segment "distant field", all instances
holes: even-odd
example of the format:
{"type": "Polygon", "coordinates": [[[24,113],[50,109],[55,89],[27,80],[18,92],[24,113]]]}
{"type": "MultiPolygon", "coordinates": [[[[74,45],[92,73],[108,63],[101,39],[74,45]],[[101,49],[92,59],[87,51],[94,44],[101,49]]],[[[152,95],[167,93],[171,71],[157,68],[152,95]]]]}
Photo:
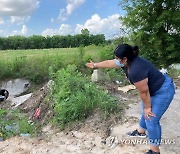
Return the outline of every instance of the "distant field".
{"type": "MultiPolygon", "coordinates": [[[[8,61],[18,57],[31,58],[49,57],[59,56],[64,58],[71,59],[78,54],[78,48],[58,48],[56,49],[43,49],[25,50],[4,50],[6,51],[0,50],[0,62],[9,60],[8,61]]],[[[102,50],[102,47],[94,46],[89,46],[84,48],[85,52],[85,55],[89,55],[95,58],[97,58],[97,55],[98,51],[102,50]]]]}
{"type": "Polygon", "coordinates": [[[49,78],[49,68],[53,69],[55,71],[67,66],[69,64],[74,64],[80,68],[80,70],[83,66],[85,69],[85,62],[91,59],[95,61],[99,61],[99,52],[103,50],[104,48],[105,47],[93,46],[87,46],[89,47],[81,48],[65,48],[51,49],[19,50],[10,50],[0,51],[0,81],[3,80],[10,78],[25,78],[30,80],[36,83],[40,83],[48,80],[49,78]],[[79,52],[82,51],[84,52],[79,52]]]}

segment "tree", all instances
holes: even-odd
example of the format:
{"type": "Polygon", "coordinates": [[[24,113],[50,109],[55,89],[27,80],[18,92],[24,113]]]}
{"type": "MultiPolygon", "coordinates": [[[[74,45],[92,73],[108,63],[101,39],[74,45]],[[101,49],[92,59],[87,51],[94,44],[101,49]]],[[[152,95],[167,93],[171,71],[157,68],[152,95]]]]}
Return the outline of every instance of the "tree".
{"type": "Polygon", "coordinates": [[[90,33],[88,29],[84,28],[86,29],[82,29],[81,32],[82,34],[90,36],[89,35],[90,33]]]}
{"type": "Polygon", "coordinates": [[[5,50],[6,48],[6,44],[5,46],[6,40],[6,38],[0,38],[0,50],[5,50]]]}
{"type": "Polygon", "coordinates": [[[34,35],[32,36],[31,36],[28,38],[29,46],[30,49],[44,49],[46,46],[45,42],[46,44],[46,38],[43,36],[38,35],[34,35]]]}
{"type": "Polygon", "coordinates": [[[167,66],[173,63],[179,62],[180,60],[180,22],[180,0],[123,0],[119,5],[126,11],[126,15],[123,17],[121,17],[123,23],[130,32],[132,41],[136,44],[138,44],[142,50],[142,54],[159,66],[167,66]]]}

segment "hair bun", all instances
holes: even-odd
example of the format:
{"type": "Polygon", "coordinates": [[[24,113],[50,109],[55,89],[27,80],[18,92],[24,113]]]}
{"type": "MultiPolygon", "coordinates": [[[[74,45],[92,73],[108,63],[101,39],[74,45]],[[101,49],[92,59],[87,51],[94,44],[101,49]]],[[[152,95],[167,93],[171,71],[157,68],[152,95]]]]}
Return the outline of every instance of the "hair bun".
{"type": "Polygon", "coordinates": [[[138,46],[134,46],[133,49],[134,55],[137,56],[139,55],[139,47],[138,46]]]}
{"type": "Polygon", "coordinates": [[[133,48],[134,49],[132,50],[137,52],[138,51],[139,53],[139,47],[138,46],[134,46],[133,48]]]}

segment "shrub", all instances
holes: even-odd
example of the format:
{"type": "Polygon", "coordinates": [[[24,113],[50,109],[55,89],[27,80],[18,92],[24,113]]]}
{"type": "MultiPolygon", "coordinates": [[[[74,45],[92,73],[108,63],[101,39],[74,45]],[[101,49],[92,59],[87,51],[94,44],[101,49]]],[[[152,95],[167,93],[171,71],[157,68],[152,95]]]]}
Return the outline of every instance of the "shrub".
{"type": "Polygon", "coordinates": [[[113,54],[114,48],[114,46],[107,46],[103,47],[101,51],[99,53],[100,60],[104,60],[113,59],[114,57],[114,52],[113,54]]]}
{"type": "Polygon", "coordinates": [[[72,123],[73,122],[78,121],[84,119],[90,115],[94,109],[99,109],[104,116],[107,117],[112,113],[116,113],[123,109],[118,105],[118,102],[111,96],[105,91],[101,88],[96,86],[95,83],[93,83],[89,81],[79,72],[77,70],[76,66],[72,65],[68,65],[67,69],[62,69],[56,73],[51,73],[51,75],[54,79],[54,82],[52,90],[52,94],[54,98],[54,106],[53,104],[55,114],[54,121],[60,125],[62,127],[63,127],[72,123]]]}

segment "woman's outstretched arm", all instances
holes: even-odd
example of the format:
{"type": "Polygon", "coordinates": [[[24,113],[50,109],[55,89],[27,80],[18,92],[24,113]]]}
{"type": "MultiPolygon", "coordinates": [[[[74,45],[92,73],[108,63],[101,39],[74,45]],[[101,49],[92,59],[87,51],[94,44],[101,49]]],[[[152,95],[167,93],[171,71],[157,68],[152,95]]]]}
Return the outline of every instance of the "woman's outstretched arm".
{"type": "Polygon", "coordinates": [[[86,66],[89,68],[93,68],[91,69],[96,68],[119,68],[121,67],[117,66],[114,60],[115,59],[111,60],[106,60],[101,62],[97,62],[97,63],[91,61],[90,63],[86,63],[86,66]]]}

